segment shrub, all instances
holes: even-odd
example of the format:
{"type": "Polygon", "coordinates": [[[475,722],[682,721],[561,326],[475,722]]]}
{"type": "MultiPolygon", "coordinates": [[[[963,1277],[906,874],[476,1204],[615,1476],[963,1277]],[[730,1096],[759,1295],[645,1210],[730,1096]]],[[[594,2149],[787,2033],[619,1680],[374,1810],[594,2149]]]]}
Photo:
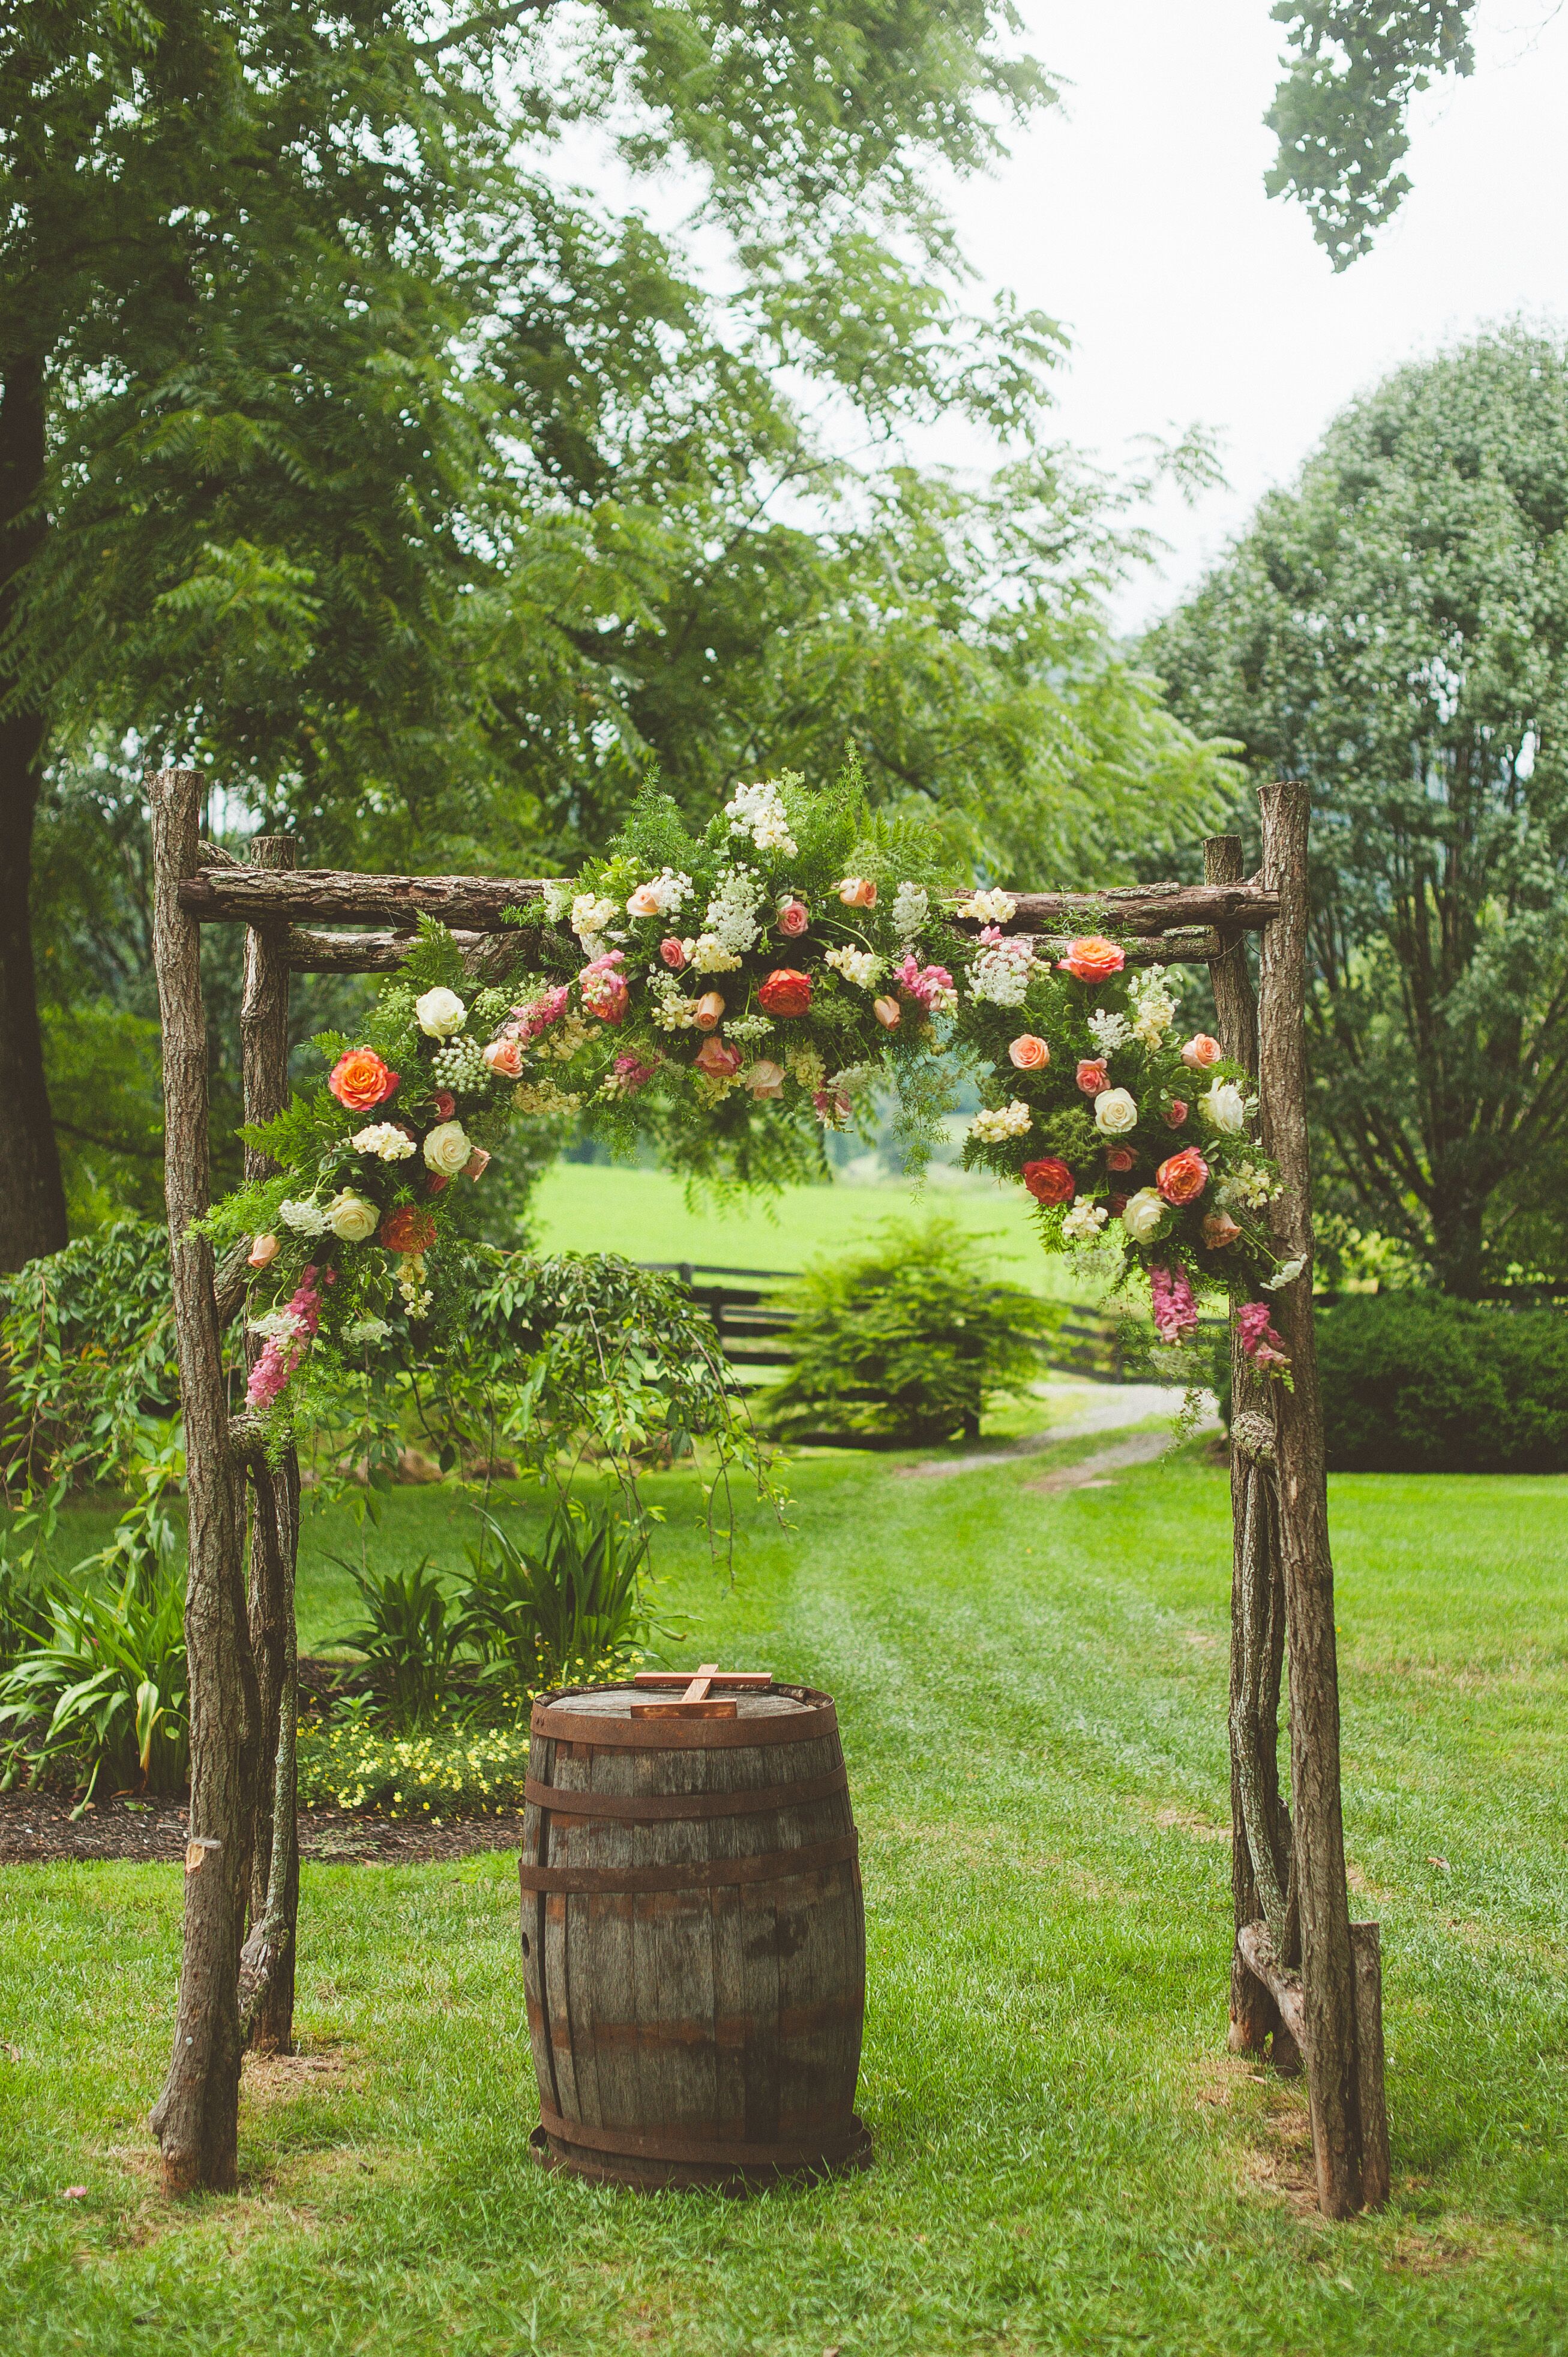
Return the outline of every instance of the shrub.
{"type": "Polygon", "coordinates": [[[595,1674],[613,1677],[637,1655],[650,1635],[645,1580],[649,1542],[645,1527],[628,1524],[610,1509],[587,1510],[563,1500],[536,1546],[525,1546],[488,1514],[480,1542],[467,1550],[472,1569],[462,1600],[460,1632],[486,1662],[514,1687],[529,1693],[595,1674]]]}
{"type": "Polygon", "coordinates": [[[764,1419],[779,1432],[862,1436],[925,1445],[975,1434],[993,1395],[1025,1382],[1035,1371],[1062,1313],[1025,1288],[991,1277],[972,1237],[948,1221],[934,1219],[920,1227],[886,1223],[874,1247],[839,1261],[814,1265],[794,1297],[793,1365],[758,1402],[764,1419]]]}
{"type": "Polygon", "coordinates": [[[43,1625],[22,1645],[0,1684],[0,1727],[11,1736],[13,1770],[25,1754],[35,1772],[65,1760],[87,1770],[89,1798],[105,1768],[118,1786],[168,1791],[181,1788],[189,1768],[183,1573],[177,1566],[132,1565],[118,1590],[61,1588],[44,1598],[43,1625]]]}
{"type": "Polygon", "coordinates": [[[340,1557],[332,1558],[353,1577],[367,1616],[362,1625],[335,1640],[364,1655],[377,1696],[394,1727],[414,1727],[435,1717],[461,1642],[456,1613],[427,1555],[413,1568],[375,1575],[340,1557]]]}
{"type": "Polygon", "coordinates": [[[1540,1472],[1568,1471],[1568,1316],[1552,1309],[1513,1311],[1434,1295],[1397,1293],[1348,1298],[1318,1311],[1316,1325],[1328,1466],[1341,1470],[1540,1472]]]}

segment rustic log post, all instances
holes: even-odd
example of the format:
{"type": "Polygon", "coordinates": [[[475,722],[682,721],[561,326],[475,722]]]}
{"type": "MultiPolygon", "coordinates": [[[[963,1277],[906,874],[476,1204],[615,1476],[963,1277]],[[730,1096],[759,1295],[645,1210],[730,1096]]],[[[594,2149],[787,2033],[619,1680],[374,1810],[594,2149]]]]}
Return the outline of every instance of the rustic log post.
{"type": "Polygon", "coordinates": [[[184,1944],[173,2057],[151,2124],[162,2148],[166,2188],[172,2192],[234,2185],[241,2047],[237,2006],[238,1960],[247,1886],[250,1791],[255,1729],[255,1700],[245,1622],[237,1490],[231,1453],[211,1246],[188,1231],[209,1208],[208,1049],[197,924],[179,904],[178,886],[197,866],[202,780],[194,770],[166,770],[148,777],[154,871],[153,942],[161,1014],[166,1125],[165,1169],[175,1326],[186,1437],[188,1555],[186,1614],[191,1752],[190,1835],[185,1889],[184,1944]]]}
{"type": "MultiPolygon", "coordinates": [[[[294,1597],[299,1517],[299,1468],[296,1451],[290,1446],[274,1467],[257,1456],[249,1464],[253,1491],[247,1620],[257,1679],[261,1770],[256,1781],[242,2011],[249,2018],[252,2043],[264,2050],[291,2052],[298,1893],[298,1859],[295,1770],[297,1667],[294,1597]]],[[[288,1103],[288,1014],[290,972],[286,923],[274,920],[246,926],[241,1023],[245,1123],[259,1125],[275,1117],[288,1103]]],[[[274,871],[295,868],[297,846],[289,836],[256,836],[249,846],[251,866],[274,871]]],[[[243,1169],[248,1182],[272,1176],[277,1166],[262,1149],[246,1145],[243,1169]]],[[[252,1337],[247,1354],[252,1364],[263,1346],[252,1337]]]]}
{"type": "Polygon", "coordinates": [[[1385,2089],[1380,1943],[1380,1928],[1376,1921],[1351,1923],[1351,1935],[1356,1981],[1358,2064],[1358,2093],[1362,2150],[1362,2200],[1367,2208],[1381,2207],[1389,2198],[1391,2172],[1385,2089]]]}
{"type": "Polygon", "coordinates": [[[1304,1258],[1303,1271],[1274,1296],[1275,1316],[1291,1360],[1293,1389],[1274,1385],[1275,1448],[1288,1631],[1292,1801],[1313,2143],[1320,2207],[1332,2218],[1349,2215],[1362,2201],[1362,2155],[1359,2117],[1355,1984],[1343,1846],[1337,1659],[1322,1420],[1313,1321],[1311,1194],[1307,1126],[1305,1008],[1307,969],[1309,789],[1294,780],[1261,791],[1264,885],[1279,899],[1279,913],[1263,930],[1261,952],[1260,1087],[1262,1143],[1277,1163],[1283,1186],[1275,1233],[1282,1254],[1304,1258]]]}

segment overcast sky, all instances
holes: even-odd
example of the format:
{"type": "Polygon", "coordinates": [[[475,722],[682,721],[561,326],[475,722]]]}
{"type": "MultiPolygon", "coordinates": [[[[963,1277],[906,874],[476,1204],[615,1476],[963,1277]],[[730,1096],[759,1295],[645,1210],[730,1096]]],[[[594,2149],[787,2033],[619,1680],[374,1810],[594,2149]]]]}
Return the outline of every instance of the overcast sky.
{"type": "Polygon", "coordinates": [[[1480,0],[1474,79],[1446,82],[1418,102],[1407,172],[1414,189],[1372,253],[1336,278],[1299,206],[1265,199],[1262,179],[1274,145],[1262,121],[1276,81],[1281,32],[1262,0],[1021,0],[1032,51],[1068,82],[1063,111],[1036,118],[996,178],[956,189],[952,199],[967,251],[987,277],[1061,320],[1074,347],[1058,382],[1062,436],[1119,466],[1133,436],[1203,422],[1219,433],[1230,490],[1208,495],[1190,513],[1173,500],[1156,518],[1173,550],[1159,579],[1144,578],[1124,597],[1117,619],[1129,627],[1164,609],[1222,548],[1264,488],[1289,479],[1337,406],[1397,364],[1485,323],[1524,312],[1537,322],[1568,323],[1568,0],[1480,0]]]}

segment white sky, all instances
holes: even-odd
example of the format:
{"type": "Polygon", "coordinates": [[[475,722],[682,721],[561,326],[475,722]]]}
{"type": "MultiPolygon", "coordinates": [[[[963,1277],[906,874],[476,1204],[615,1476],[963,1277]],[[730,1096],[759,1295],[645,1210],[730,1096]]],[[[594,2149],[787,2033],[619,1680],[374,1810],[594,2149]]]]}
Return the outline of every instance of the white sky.
{"type": "Polygon", "coordinates": [[[1230,490],[1209,494],[1190,512],[1173,499],[1155,517],[1173,551],[1158,579],[1144,575],[1123,597],[1116,619],[1129,628],[1165,609],[1222,549],[1263,489],[1290,478],[1337,407],[1395,365],[1476,327],[1523,312],[1537,323],[1568,321],[1568,0],[1480,0],[1474,79],[1445,82],[1417,102],[1406,171],[1414,189],[1372,253],[1336,278],[1300,206],[1264,198],[1262,178],[1274,147],[1262,119],[1273,97],[1282,33],[1262,0],[1022,0],[1029,49],[1070,85],[1062,111],[1036,119],[998,176],[952,191],[963,244],[989,285],[1004,285],[1063,322],[1074,349],[1058,381],[1061,437],[1120,467],[1134,436],[1203,422],[1219,433],[1230,490]]]}

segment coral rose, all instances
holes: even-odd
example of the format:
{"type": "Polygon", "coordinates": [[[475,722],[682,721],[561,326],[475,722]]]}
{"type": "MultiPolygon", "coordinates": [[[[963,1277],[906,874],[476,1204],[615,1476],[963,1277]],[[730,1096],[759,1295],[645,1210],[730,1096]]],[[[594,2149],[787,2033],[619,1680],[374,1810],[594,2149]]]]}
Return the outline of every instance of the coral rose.
{"type": "Polygon", "coordinates": [[[878,996],[873,1002],[873,1012],[879,1024],[888,1030],[897,1028],[901,1021],[901,1009],[897,1000],[887,996],[878,996]]]}
{"type": "Polygon", "coordinates": [[[346,1051],[334,1067],[327,1081],[329,1091],[341,1105],[352,1112],[369,1111],[387,1099],[398,1085],[399,1078],[372,1049],[361,1048],[346,1051]]]}
{"type": "Polygon", "coordinates": [[[247,1262],[248,1266],[258,1269],[267,1266],[280,1250],[280,1239],[275,1233],[265,1232],[254,1236],[247,1262]]]}
{"type": "Polygon", "coordinates": [[[1163,1199],[1174,1207],[1182,1207],[1196,1201],[1208,1185],[1209,1175],[1208,1166],[1195,1147],[1184,1150],[1164,1161],[1155,1173],[1155,1183],[1163,1199]]]}
{"type": "Polygon", "coordinates": [[[790,1017],[802,1016],[808,1011],[811,998],[811,983],[808,975],[796,969],[774,969],[766,978],[758,989],[758,1002],[765,1012],[775,1017],[790,1017]]]}
{"type": "Polygon", "coordinates": [[[491,1071],[499,1077],[517,1079],[522,1071],[523,1051],[517,1038],[504,1036],[490,1041],[483,1050],[483,1061],[491,1071]]]}
{"type": "Polygon", "coordinates": [[[839,899],[843,905],[854,908],[869,909],[875,906],[877,899],[877,887],[872,879],[862,877],[847,877],[841,882],[837,888],[839,899]]]}
{"type": "Polygon", "coordinates": [[[1076,1080],[1078,1088],[1088,1096],[1096,1097],[1109,1088],[1109,1076],[1107,1063],[1102,1060],[1080,1060],[1077,1066],[1076,1080]]]}
{"type": "Polygon", "coordinates": [[[1037,1036],[1026,1033],[1011,1041],[1007,1050],[1010,1061],[1019,1070],[1033,1071],[1044,1069],[1050,1061],[1050,1051],[1047,1043],[1037,1036]]]}
{"type": "Polygon", "coordinates": [[[714,1032],[724,1014],[725,1004],[723,995],[716,991],[707,991],[697,1001],[693,1020],[696,1028],[704,1032],[714,1032]]]}
{"type": "Polygon", "coordinates": [[[809,907],[798,898],[791,896],[779,903],[775,920],[778,930],[788,938],[797,938],[807,930],[810,920],[809,907]]]}
{"type": "Polygon", "coordinates": [[[694,1068],[711,1079],[733,1079],[740,1069],[743,1060],[740,1050],[722,1040],[715,1035],[705,1039],[694,1060],[694,1068]]]}
{"type": "Polygon", "coordinates": [[[1058,969],[1068,971],[1075,979],[1090,984],[1104,983],[1122,971],[1125,964],[1125,952],[1120,946],[1100,936],[1086,936],[1069,942],[1066,954],[1058,963],[1058,969]]]}
{"type": "Polygon", "coordinates": [[[401,1255],[422,1254],[429,1249],[435,1240],[436,1232],[435,1222],[430,1213],[413,1205],[403,1205],[390,1211],[381,1219],[379,1240],[387,1250],[401,1255]]]}
{"type": "Polygon", "coordinates": [[[1122,1146],[1107,1149],[1105,1159],[1108,1170],[1121,1174],[1130,1171],[1134,1166],[1136,1157],[1132,1149],[1122,1146]]]}
{"type": "Polygon", "coordinates": [[[1239,1225],[1230,1214],[1222,1211],[1217,1211],[1206,1215],[1202,1222],[1202,1241],[1209,1250],[1225,1250],[1240,1237],[1241,1231],[1239,1225]]]}
{"type": "Polygon", "coordinates": [[[1076,1192],[1076,1183],[1069,1167],[1058,1157],[1049,1157],[1027,1162],[1023,1166],[1021,1175],[1026,1189],[1036,1201],[1046,1206],[1058,1206],[1071,1201],[1076,1192]]]}
{"type": "Polygon", "coordinates": [[[1183,1046],[1181,1052],[1182,1061],[1192,1071],[1202,1071],[1209,1068],[1219,1060],[1223,1052],[1219,1042],[1209,1035],[1199,1033],[1195,1035],[1183,1046]]]}
{"type": "Polygon", "coordinates": [[[660,956],[666,966],[673,973],[681,973],[688,963],[688,952],[681,939],[671,936],[662,941],[660,946],[660,956]]]}

